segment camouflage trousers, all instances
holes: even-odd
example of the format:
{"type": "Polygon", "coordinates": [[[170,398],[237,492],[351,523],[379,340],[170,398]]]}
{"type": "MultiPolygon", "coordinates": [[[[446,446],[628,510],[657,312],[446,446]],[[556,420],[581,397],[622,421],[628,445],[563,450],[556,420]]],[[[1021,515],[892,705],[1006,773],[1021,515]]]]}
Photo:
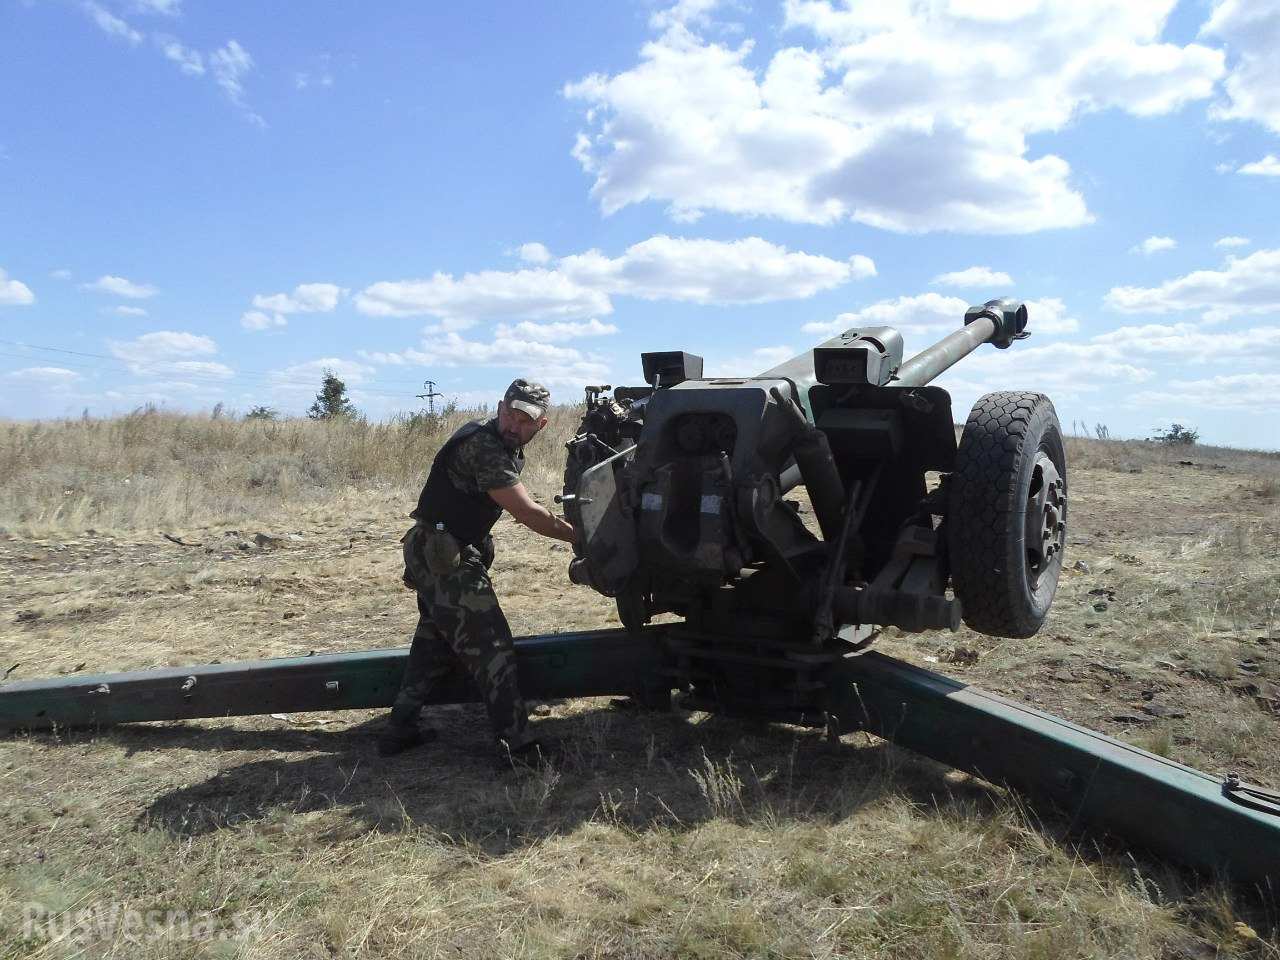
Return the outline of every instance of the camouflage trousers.
{"type": "MultiPolygon", "coordinates": [[[[436,683],[464,669],[482,695],[495,738],[514,749],[526,742],[527,710],[519,691],[512,634],[478,550],[464,545],[457,569],[443,576],[430,573],[419,563],[406,563],[406,584],[416,588],[419,616],[402,684],[392,707],[391,723],[414,723],[436,683]]],[[[414,530],[406,538],[406,556],[416,548],[414,530]]]]}

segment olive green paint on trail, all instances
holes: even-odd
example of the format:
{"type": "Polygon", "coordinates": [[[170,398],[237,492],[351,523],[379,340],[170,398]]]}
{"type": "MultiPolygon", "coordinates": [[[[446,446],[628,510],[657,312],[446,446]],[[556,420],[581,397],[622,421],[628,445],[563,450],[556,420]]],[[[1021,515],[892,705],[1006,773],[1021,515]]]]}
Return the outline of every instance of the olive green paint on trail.
{"type": "MultiPolygon", "coordinates": [[[[1280,889],[1280,817],[1252,809],[1225,797],[1218,780],[1101,734],[895,659],[870,652],[835,663],[827,676],[828,706],[842,730],[867,729],[911,750],[998,783],[1007,783],[1062,810],[1073,822],[1121,835],[1161,856],[1204,870],[1224,872],[1237,882],[1280,889]]],[[[397,649],[12,683],[0,687],[0,730],[97,725],[137,721],[390,706],[405,670],[407,649],[397,649]]],[[[663,627],[655,627],[633,634],[621,629],[521,637],[514,642],[521,692],[528,699],[640,694],[661,675],[663,627]]],[[[456,675],[432,688],[429,703],[478,702],[480,694],[456,675]]]]}

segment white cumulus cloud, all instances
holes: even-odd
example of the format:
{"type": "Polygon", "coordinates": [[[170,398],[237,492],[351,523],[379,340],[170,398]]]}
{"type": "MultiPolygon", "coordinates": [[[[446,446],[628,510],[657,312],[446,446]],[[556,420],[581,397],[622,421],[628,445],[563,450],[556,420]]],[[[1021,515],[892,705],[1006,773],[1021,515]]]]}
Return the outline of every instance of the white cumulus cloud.
{"type": "Polygon", "coordinates": [[[586,337],[613,335],[619,332],[618,327],[593,318],[583,322],[564,321],[539,323],[530,321],[522,321],[513,325],[498,325],[497,330],[498,337],[517,337],[547,343],[561,342],[586,337]]]}
{"type": "MultiPolygon", "coordinates": [[[[1280,412],[1280,373],[1260,373],[1251,372],[1222,375],[1199,379],[1176,379],[1169,382],[1166,389],[1137,392],[1131,399],[1133,403],[1156,407],[1166,416],[1171,411],[1182,410],[1188,413],[1179,415],[1185,417],[1205,409],[1238,410],[1250,414],[1280,412]]],[[[1264,433],[1259,439],[1275,441],[1264,433]]]]}
{"type": "MultiPolygon", "coordinates": [[[[853,327],[888,326],[897,329],[909,342],[909,349],[921,349],[948,333],[961,328],[970,302],[960,298],[929,292],[922,294],[885,299],[857,310],[840,314],[830,321],[817,321],[804,324],[801,329],[807,333],[830,337],[853,327]]],[[[1079,320],[1068,315],[1066,305],[1058,297],[1025,301],[1029,315],[1028,330],[1035,334],[1058,335],[1076,332],[1079,328],[1079,320]]]]}
{"type": "Polygon", "coordinates": [[[1274,353],[1280,359],[1280,326],[1250,328],[1224,336],[1198,323],[1178,323],[1174,324],[1149,324],[1120,327],[1094,337],[1093,342],[1117,346],[1130,356],[1144,355],[1191,358],[1197,357],[1208,363],[1232,362],[1239,363],[1253,359],[1264,359],[1274,353]]]}
{"type": "Polygon", "coordinates": [[[326,373],[330,371],[349,387],[365,384],[377,370],[368,364],[341,358],[330,357],[294,364],[275,371],[271,376],[272,383],[281,393],[314,393],[320,386],[326,373]]]}
{"type": "Polygon", "coordinates": [[[1225,101],[1214,105],[1212,115],[1218,119],[1249,120],[1263,125],[1275,133],[1280,133],[1280,60],[1275,53],[1280,47],[1280,4],[1272,0],[1215,0],[1211,15],[1200,30],[1201,35],[1224,41],[1233,60],[1224,83],[1225,101]]]}
{"type": "Polygon", "coordinates": [[[252,298],[253,309],[242,314],[240,322],[245,330],[258,331],[287,326],[287,315],[298,313],[332,312],[347,291],[332,283],[306,283],[296,286],[291,293],[280,293],[267,295],[259,294],[252,298]]]}
{"type": "Polygon", "coordinates": [[[1066,306],[1060,298],[1040,298],[1042,299],[1024,301],[1028,311],[1027,330],[1034,335],[1059,335],[1077,332],[1080,326],[1078,319],[1068,315],[1066,306]]]}
{"type": "Polygon", "coordinates": [[[994,270],[984,266],[975,266],[966,269],[942,274],[934,278],[932,283],[936,285],[964,287],[990,287],[1009,288],[1014,282],[1008,273],[994,270]]]}
{"type": "Polygon", "coordinates": [[[1177,244],[1175,239],[1165,236],[1150,236],[1140,243],[1131,248],[1129,252],[1149,256],[1155,253],[1176,248],[1177,244]]]}
{"type": "Polygon", "coordinates": [[[610,293],[652,300],[672,300],[709,304],[741,304],[805,298],[852,280],[876,275],[873,260],[858,254],[845,261],[789,250],[755,236],[728,242],[699,239],[687,239],[658,235],[629,247],[620,257],[610,258],[596,250],[560,259],[557,268],[578,284],[610,293]]]}
{"type": "Polygon", "coordinates": [[[581,286],[559,271],[542,269],[529,269],[511,272],[487,271],[466,274],[457,278],[445,273],[437,273],[429,279],[379,282],[372,284],[356,295],[355,302],[359,312],[376,316],[433,316],[440,320],[445,330],[458,331],[485,320],[556,319],[584,319],[613,312],[606,293],[581,286]]]}
{"type": "Polygon", "coordinates": [[[1150,382],[1157,377],[1156,370],[1126,354],[1121,347],[1110,343],[1058,341],[1032,347],[1029,340],[1004,351],[984,346],[942,374],[936,383],[951,392],[953,399],[953,416],[963,422],[978,397],[993,390],[1026,389],[1049,394],[1058,405],[1150,382]]]}
{"type": "Polygon", "coordinates": [[[895,231],[951,230],[973,233],[1017,233],[1088,223],[1092,218],[1063,158],[1031,154],[1029,135],[1058,130],[1082,114],[1114,107],[1136,115],[1163,114],[1211,94],[1224,69],[1222,52],[1202,45],[1165,43],[1161,35],[1175,0],[1145,0],[1121,6],[1107,0],[1009,5],[996,10],[984,4],[935,2],[838,5],[822,0],[788,0],[784,10],[795,44],[778,50],[758,69],[750,38],[734,47],[706,40],[700,33],[713,4],[681,3],[652,18],[661,34],[641,47],[638,64],[612,75],[594,74],[566,86],[564,94],[585,105],[584,124],[572,153],[594,181],[592,193],[607,214],[644,200],[665,202],[676,220],[692,220],[709,210],[822,224],[851,219],[895,231]]]}
{"type": "Polygon", "coordinates": [[[0,306],[29,305],[35,301],[35,296],[29,287],[24,283],[18,280],[9,278],[5,270],[0,269],[0,306]]]}
{"type": "Polygon", "coordinates": [[[546,245],[536,242],[522,244],[518,251],[520,259],[528,263],[539,265],[548,263],[553,257],[546,245]]]}
{"type": "Polygon", "coordinates": [[[1242,165],[1237,172],[1245,175],[1266,176],[1280,176],[1280,158],[1272,154],[1268,154],[1260,160],[1242,165]]]}
{"type": "Polygon", "coordinates": [[[192,359],[198,357],[207,357],[217,353],[216,343],[209,337],[182,331],[157,331],[142,335],[130,341],[109,341],[109,348],[112,355],[128,363],[135,373],[151,373],[160,368],[173,369],[175,364],[195,362],[203,363],[192,359]]]}
{"type": "Polygon", "coordinates": [[[166,372],[180,374],[193,374],[208,378],[227,379],[234,376],[234,371],[223,363],[208,361],[174,361],[166,365],[166,372]]]}
{"type": "Polygon", "coordinates": [[[395,353],[362,352],[361,357],[375,363],[424,366],[430,368],[468,366],[504,368],[527,374],[550,386],[579,388],[584,384],[609,380],[609,364],[602,358],[588,355],[574,348],[535,341],[515,336],[500,328],[493,337],[480,341],[467,340],[455,332],[432,333],[425,337],[419,347],[395,353]]]}
{"type": "Polygon", "coordinates": [[[260,310],[266,310],[281,314],[320,312],[330,312],[334,310],[345,291],[337,285],[326,283],[307,283],[296,286],[291,294],[281,293],[270,295],[254,295],[251,305],[260,310]]]}
{"type": "Polygon", "coordinates": [[[833,336],[851,327],[892,326],[905,335],[930,335],[961,328],[968,302],[959,298],[944,296],[931,292],[882,300],[855,311],[840,314],[832,320],[806,323],[801,328],[803,332],[820,335],[833,336]]]}
{"type": "Polygon", "coordinates": [[[483,271],[456,277],[441,272],[428,279],[378,282],[365,288],[355,298],[357,309],[372,316],[436,316],[446,331],[459,331],[484,321],[585,321],[612,313],[612,295],[709,304],[741,304],[804,298],[853,280],[875,275],[874,261],[861,254],[842,260],[790,250],[755,236],[728,242],[657,235],[633,245],[615,258],[595,250],[563,257],[545,266],[514,271],[483,271]]]}
{"type": "Polygon", "coordinates": [[[1121,286],[1112,288],[1104,298],[1109,306],[1126,313],[1162,313],[1187,310],[1206,310],[1211,320],[1240,314],[1280,312],[1280,249],[1261,250],[1242,258],[1229,257],[1222,270],[1200,270],[1168,281],[1156,287],[1121,286]]]}
{"type": "Polygon", "coordinates": [[[877,275],[877,271],[873,260],[869,257],[859,254],[855,254],[849,258],[849,262],[851,270],[851,278],[856,279],[860,279],[877,275]]]}
{"type": "Polygon", "coordinates": [[[155,287],[147,284],[139,284],[122,277],[110,275],[105,275],[93,282],[82,285],[84,289],[131,299],[148,299],[156,295],[158,291],[155,287]]]}
{"type": "Polygon", "coordinates": [[[1248,246],[1251,241],[1247,238],[1239,236],[1226,236],[1215,241],[1214,246],[1217,248],[1234,248],[1248,246]]]}
{"type": "Polygon", "coordinates": [[[287,319],[279,313],[270,314],[260,311],[246,311],[241,317],[240,323],[243,328],[253,331],[259,331],[287,325],[287,319]]]}
{"type": "Polygon", "coordinates": [[[682,26],[690,24],[707,24],[710,12],[721,3],[721,0],[677,0],[672,6],[654,12],[650,18],[650,27],[659,30],[665,30],[678,25],[682,26]]]}
{"type": "Polygon", "coordinates": [[[140,307],[124,305],[120,305],[111,308],[111,312],[117,315],[135,317],[143,317],[148,315],[147,310],[140,307]]]}
{"type": "Polygon", "coordinates": [[[954,418],[962,422],[979,396],[994,390],[1022,389],[1046,393],[1053,399],[1060,413],[1078,403],[1097,403],[1104,397],[1121,395],[1136,386],[1157,380],[1157,369],[1140,359],[1129,356],[1120,346],[1103,342],[1054,341],[1035,346],[1033,340],[1002,351],[985,345],[943,373],[936,383],[951,392],[954,418]]]}

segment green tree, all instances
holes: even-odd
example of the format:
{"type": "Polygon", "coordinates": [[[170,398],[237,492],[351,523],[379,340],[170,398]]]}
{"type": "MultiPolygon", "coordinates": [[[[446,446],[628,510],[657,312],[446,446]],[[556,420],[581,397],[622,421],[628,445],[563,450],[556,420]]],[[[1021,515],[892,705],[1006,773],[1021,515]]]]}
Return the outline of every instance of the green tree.
{"type": "Polygon", "coordinates": [[[253,407],[245,416],[245,420],[258,420],[275,421],[278,417],[278,412],[273,408],[263,405],[259,405],[253,407]]]}
{"type": "Polygon", "coordinates": [[[1154,434],[1147,440],[1169,446],[1184,445],[1194,445],[1199,438],[1198,430],[1175,423],[1163,432],[1157,427],[1154,434]]]}
{"type": "Polygon", "coordinates": [[[347,395],[345,383],[330,369],[325,369],[322,387],[308,411],[308,418],[322,420],[355,416],[356,410],[347,395]]]}

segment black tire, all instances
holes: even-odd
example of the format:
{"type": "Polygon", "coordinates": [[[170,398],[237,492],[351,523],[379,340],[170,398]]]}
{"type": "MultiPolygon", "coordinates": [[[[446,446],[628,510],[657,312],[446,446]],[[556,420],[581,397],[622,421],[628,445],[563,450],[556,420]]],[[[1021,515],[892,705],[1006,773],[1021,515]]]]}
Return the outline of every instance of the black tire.
{"type": "Polygon", "coordinates": [[[1061,428],[1051,400],[1039,393],[1000,392],[984,395],[971,410],[959,444],[955,468],[948,482],[947,542],[953,589],[961,604],[965,624],[981,633],[997,637],[1026,638],[1035,634],[1044,621],[1056,592],[1066,535],[1066,462],[1061,428]]]}

